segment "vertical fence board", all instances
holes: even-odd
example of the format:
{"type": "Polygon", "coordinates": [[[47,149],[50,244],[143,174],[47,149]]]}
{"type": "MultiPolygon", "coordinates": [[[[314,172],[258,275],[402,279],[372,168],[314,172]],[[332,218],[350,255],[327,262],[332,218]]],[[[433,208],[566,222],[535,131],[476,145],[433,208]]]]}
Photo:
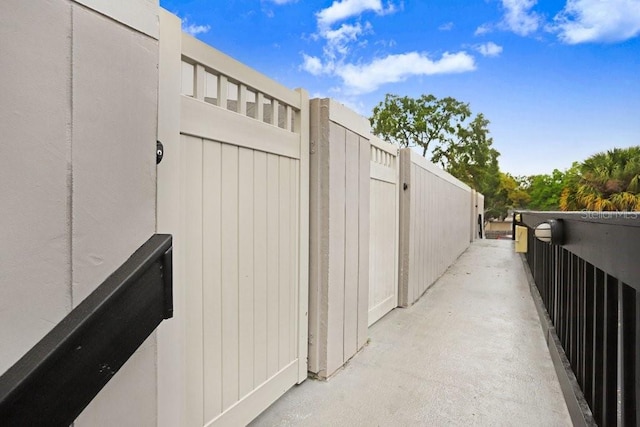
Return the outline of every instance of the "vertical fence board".
{"type": "Polygon", "coordinates": [[[282,157],[279,160],[279,179],[278,183],[279,187],[279,212],[278,216],[279,220],[278,228],[279,244],[279,299],[278,316],[279,320],[278,327],[279,332],[278,337],[278,341],[279,369],[284,368],[289,361],[289,345],[291,325],[289,323],[290,317],[289,317],[291,297],[290,293],[291,283],[289,264],[291,256],[290,239],[291,218],[290,215],[290,160],[282,157]]]}
{"type": "Polygon", "coordinates": [[[420,202],[420,192],[417,190],[420,184],[418,182],[419,173],[417,168],[412,167],[410,161],[408,165],[410,172],[410,179],[411,185],[409,189],[411,193],[411,200],[409,218],[410,218],[409,227],[409,268],[407,282],[407,306],[411,305],[416,299],[416,294],[415,285],[412,280],[416,276],[418,268],[418,250],[419,248],[417,244],[419,236],[418,219],[419,211],[417,207],[420,202]]]}
{"type": "Polygon", "coordinates": [[[238,190],[238,164],[239,160],[238,147],[223,144],[222,151],[222,165],[221,169],[222,177],[222,230],[221,234],[222,254],[222,333],[222,345],[225,350],[222,357],[223,365],[222,373],[223,377],[223,410],[227,409],[239,399],[239,301],[238,288],[239,276],[238,265],[239,261],[238,252],[238,201],[239,197],[238,190]]]}
{"type": "MultiPolygon", "coordinates": [[[[288,344],[289,346],[288,357],[289,362],[295,360],[298,349],[298,340],[299,298],[299,286],[295,286],[298,276],[299,263],[296,256],[299,252],[298,238],[298,234],[294,232],[289,232],[289,240],[290,256],[288,262],[290,282],[289,293],[289,306],[288,310],[289,318],[288,322],[290,326],[289,331],[288,344]]],[[[299,161],[289,160],[289,182],[290,188],[289,207],[290,229],[299,231],[300,221],[298,210],[300,201],[299,194],[299,161]]]]}
{"type": "Polygon", "coordinates": [[[238,292],[239,304],[239,393],[240,397],[247,395],[254,388],[254,313],[255,309],[254,302],[254,218],[254,167],[253,150],[239,148],[239,167],[238,174],[239,186],[238,219],[239,224],[238,233],[238,242],[239,288],[238,292]]]}
{"type": "Polygon", "coordinates": [[[347,130],[345,141],[345,209],[344,213],[345,221],[344,240],[345,244],[344,289],[343,326],[344,330],[343,341],[343,357],[356,353],[358,346],[357,340],[358,324],[358,315],[357,311],[358,301],[359,245],[359,206],[360,202],[359,185],[359,143],[357,134],[347,130]]]}
{"type": "MultiPolygon", "coordinates": [[[[356,340],[356,351],[366,344],[368,337],[368,309],[370,276],[369,275],[369,250],[371,246],[370,237],[370,161],[370,141],[362,137],[358,137],[355,141],[357,145],[358,179],[358,233],[357,237],[358,241],[358,260],[357,303],[354,309],[357,313],[356,328],[357,335],[356,340]]],[[[352,355],[347,354],[347,359],[352,355]]]]}
{"type": "MultiPolygon", "coordinates": [[[[202,287],[202,163],[202,140],[197,138],[182,136],[182,145],[185,151],[183,157],[186,163],[186,173],[184,186],[186,199],[185,203],[189,208],[185,226],[187,242],[185,249],[185,256],[188,261],[185,280],[191,285],[186,288],[186,300],[188,305],[193,308],[187,313],[187,358],[189,366],[187,373],[188,383],[194,385],[200,383],[203,373],[203,349],[202,336],[203,332],[202,287]]],[[[194,423],[202,423],[204,408],[202,388],[190,386],[187,391],[187,405],[189,420],[194,423]]]]}
{"type": "Polygon", "coordinates": [[[346,136],[345,129],[330,121],[329,126],[331,138],[330,156],[331,166],[329,173],[329,185],[331,193],[331,198],[329,206],[329,254],[328,299],[329,303],[327,321],[328,336],[327,349],[327,372],[333,372],[342,365],[344,353],[344,335],[345,249],[345,174],[346,166],[345,162],[346,136]]]}
{"type": "Polygon", "coordinates": [[[279,161],[278,156],[270,154],[267,157],[267,353],[267,377],[270,377],[277,373],[279,365],[279,347],[278,343],[279,335],[279,264],[278,260],[279,256],[279,232],[278,234],[279,220],[278,216],[279,210],[279,161]]]}
{"type": "Polygon", "coordinates": [[[222,412],[222,286],[221,275],[222,267],[221,228],[222,220],[221,216],[222,182],[221,176],[222,156],[222,148],[220,143],[207,141],[204,147],[203,192],[203,277],[204,287],[203,291],[204,321],[203,341],[204,345],[204,419],[211,419],[218,415],[222,412]]]}
{"type": "Polygon", "coordinates": [[[254,152],[254,169],[253,173],[255,198],[254,203],[254,291],[255,310],[254,315],[254,333],[255,337],[254,348],[254,387],[260,386],[267,378],[267,348],[268,302],[267,279],[268,275],[267,258],[267,211],[267,155],[263,152],[254,152]]]}
{"type": "MultiPolygon", "coordinates": [[[[370,221],[371,232],[370,259],[370,275],[372,282],[377,279],[382,275],[378,272],[379,264],[379,255],[382,251],[380,244],[382,237],[379,231],[382,227],[379,212],[383,211],[379,201],[381,197],[379,189],[380,185],[379,181],[372,180],[371,184],[370,207],[371,216],[370,221]]],[[[369,294],[369,302],[368,307],[369,311],[375,306],[379,300],[381,292],[377,283],[371,286],[369,294]]],[[[370,317],[369,322],[373,321],[370,317]]],[[[375,150],[374,146],[371,150],[375,150]]]]}

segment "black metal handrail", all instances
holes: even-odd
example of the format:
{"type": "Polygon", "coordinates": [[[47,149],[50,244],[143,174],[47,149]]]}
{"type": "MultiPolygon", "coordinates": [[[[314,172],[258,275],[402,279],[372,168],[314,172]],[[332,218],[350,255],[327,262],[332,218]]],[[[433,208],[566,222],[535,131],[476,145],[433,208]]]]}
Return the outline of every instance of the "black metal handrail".
{"type": "Polygon", "coordinates": [[[640,343],[640,299],[637,294],[640,289],[640,212],[521,212],[518,224],[528,228],[527,250],[526,259],[539,292],[573,372],[598,425],[604,426],[621,425],[636,425],[640,418],[640,378],[638,370],[640,353],[637,348],[640,343]],[[561,220],[563,235],[562,245],[552,245],[537,239],[533,230],[540,224],[550,220],[561,220]]]}
{"type": "Polygon", "coordinates": [[[17,362],[0,377],[0,426],[69,426],[152,332],[162,320],[173,316],[172,293],[172,236],[156,234],[151,238],[17,362]]]}

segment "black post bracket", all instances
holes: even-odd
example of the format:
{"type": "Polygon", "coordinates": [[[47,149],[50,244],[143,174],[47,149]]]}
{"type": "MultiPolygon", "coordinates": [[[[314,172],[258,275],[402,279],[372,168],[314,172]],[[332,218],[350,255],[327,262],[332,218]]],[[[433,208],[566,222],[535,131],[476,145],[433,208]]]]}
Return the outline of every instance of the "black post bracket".
{"type": "Polygon", "coordinates": [[[40,341],[0,377],[0,423],[3,427],[16,426],[69,426],[163,320],[173,316],[172,291],[172,235],[155,234],[144,244],[119,268],[59,323],[40,341]]]}

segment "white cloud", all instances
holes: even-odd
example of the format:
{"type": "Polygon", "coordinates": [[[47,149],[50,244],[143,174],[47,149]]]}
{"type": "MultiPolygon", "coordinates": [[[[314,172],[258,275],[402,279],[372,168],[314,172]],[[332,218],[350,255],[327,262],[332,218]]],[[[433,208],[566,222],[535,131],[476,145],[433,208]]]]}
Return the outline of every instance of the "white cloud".
{"type": "Polygon", "coordinates": [[[359,36],[363,34],[365,31],[369,31],[372,27],[368,23],[363,27],[360,23],[354,24],[356,25],[342,24],[338,29],[332,30],[328,29],[321,34],[327,41],[324,51],[327,56],[333,59],[335,58],[336,54],[345,55],[349,52],[349,44],[357,41],[359,36]]]}
{"type": "Polygon", "coordinates": [[[188,20],[189,19],[185,18],[181,20],[182,30],[183,31],[193,36],[197,36],[199,34],[203,34],[209,32],[211,28],[209,25],[203,25],[189,24],[188,20]]]}
{"type": "Polygon", "coordinates": [[[342,78],[344,84],[349,92],[357,94],[372,92],[384,84],[402,81],[411,76],[457,73],[472,71],[476,69],[474,58],[463,51],[456,53],[444,53],[440,59],[432,60],[427,55],[414,52],[390,55],[386,57],[375,59],[367,64],[343,64],[336,67],[335,74],[342,78]]]}
{"type": "Polygon", "coordinates": [[[341,1],[334,1],[332,5],[328,8],[316,13],[318,24],[318,33],[313,36],[315,38],[323,38],[326,42],[323,51],[326,60],[335,61],[348,55],[352,46],[357,43],[360,37],[372,30],[371,24],[367,22],[363,24],[359,22],[353,23],[343,23],[337,28],[332,28],[331,24],[350,17],[359,15],[368,10],[373,10],[380,14],[390,10],[394,7],[390,4],[385,10],[380,0],[343,0],[341,1]]]}
{"type": "Polygon", "coordinates": [[[559,39],[568,44],[574,44],[590,42],[615,42],[627,40],[640,34],[640,0],[611,0],[607,1],[597,0],[568,0],[564,9],[554,18],[555,24],[550,26],[550,30],[558,32],[559,39]]]}
{"type": "Polygon", "coordinates": [[[303,54],[303,63],[300,67],[304,70],[315,76],[323,74],[329,71],[327,66],[323,65],[321,60],[317,57],[303,54]]]}
{"type": "Polygon", "coordinates": [[[535,32],[540,28],[543,22],[543,17],[531,9],[537,4],[537,0],[501,0],[502,6],[504,10],[504,15],[502,19],[498,24],[486,23],[478,27],[473,34],[477,36],[492,32],[496,29],[511,31],[521,36],[526,36],[535,32]]]}
{"type": "Polygon", "coordinates": [[[358,16],[367,11],[372,11],[379,15],[382,15],[395,12],[396,8],[392,3],[389,3],[386,8],[382,5],[382,0],[335,0],[329,7],[318,12],[316,15],[319,27],[324,28],[328,27],[338,22],[354,16],[358,16]]]}
{"type": "Polygon", "coordinates": [[[438,29],[441,31],[449,31],[453,29],[454,25],[454,23],[452,22],[448,22],[439,26],[438,29]]]}
{"type": "Polygon", "coordinates": [[[478,36],[479,35],[483,35],[487,33],[489,33],[493,31],[493,28],[491,24],[484,24],[480,26],[475,30],[474,35],[478,36]]]}
{"type": "Polygon", "coordinates": [[[542,17],[531,10],[536,4],[538,0],[502,0],[502,4],[505,10],[505,15],[500,25],[521,36],[526,36],[538,30],[542,21],[542,17]]]}
{"type": "MultiPolygon", "coordinates": [[[[440,59],[432,59],[425,54],[414,52],[387,55],[370,61],[354,63],[352,48],[365,46],[368,42],[363,36],[373,31],[370,23],[353,20],[349,22],[340,22],[359,16],[366,11],[382,15],[394,12],[396,8],[392,2],[380,0],[334,0],[331,6],[316,13],[318,31],[311,39],[324,41],[323,51],[321,56],[313,56],[303,53],[303,61],[299,68],[315,76],[325,75],[341,79],[343,84],[334,91],[349,97],[373,91],[384,84],[402,81],[413,76],[467,72],[475,69],[475,58],[465,52],[451,53],[444,53],[440,59]]],[[[453,28],[453,23],[446,23],[441,29],[445,30],[453,28]]],[[[388,46],[395,45],[393,41],[388,46]]]]}
{"type": "Polygon", "coordinates": [[[503,51],[503,47],[492,42],[489,42],[475,46],[475,49],[481,54],[486,57],[496,57],[500,55],[503,51]]]}
{"type": "Polygon", "coordinates": [[[296,2],[298,0],[269,0],[273,3],[277,5],[282,5],[296,2]]]}

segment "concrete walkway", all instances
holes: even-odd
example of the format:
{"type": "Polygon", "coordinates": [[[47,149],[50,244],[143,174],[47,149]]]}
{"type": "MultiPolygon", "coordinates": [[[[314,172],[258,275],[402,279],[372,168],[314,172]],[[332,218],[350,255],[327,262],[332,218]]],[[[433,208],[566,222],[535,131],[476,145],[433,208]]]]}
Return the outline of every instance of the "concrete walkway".
{"type": "Polygon", "coordinates": [[[512,241],[484,240],[473,244],[434,286],[411,308],[394,310],[370,328],[370,344],[354,357],[346,367],[327,382],[308,380],[292,389],[253,422],[254,426],[439,426],[448,425],[471,426],[570,426],[571,422],[545,342],[520,259],[513,253],[512,241]]]}

